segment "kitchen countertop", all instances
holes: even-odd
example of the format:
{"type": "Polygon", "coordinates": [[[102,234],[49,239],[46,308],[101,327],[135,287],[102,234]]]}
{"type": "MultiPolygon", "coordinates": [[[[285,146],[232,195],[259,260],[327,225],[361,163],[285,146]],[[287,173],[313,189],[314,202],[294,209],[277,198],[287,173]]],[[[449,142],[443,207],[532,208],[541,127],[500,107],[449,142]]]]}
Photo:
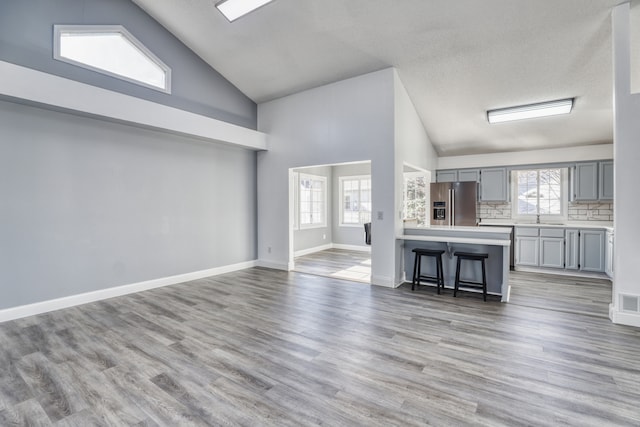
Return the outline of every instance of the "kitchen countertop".
{"type": "MultiPolygon", "coordinates": [[[[429,225],[424,226],[404,227],[405,230],[423,230],[450,231],[455,233],[458,232],[462,233],[466,232],[479,233],[509,233],[511,232],[510,228],[506,227],[500,228],[495,227],[491,229],[487,229],[482,227],[476,226],[451,226],[429,225]]],[[[501,225],[499,224],[489,224],[492,225],[501,225]]]]}
{"type": "Polygon", "coordinates": [[[507,227],[489,227],[467,226],[424,226],[420,227],[405,227],[402,235],[397,236],[397,239],[404,240],[458,243],[503,246],[510,246],[511,242],[510,238],[511,228],[507,227]]]}
{"type": "Polygon", "coordinates": [[[534,223],[520,223],[509,220],[504,221],[496,220],[491,220],[487,221],[481,221],[480,226],[492,226],[492,228],[496,226],[534,227],[543,228],[570,228],[593,229],[603,229],[613,231],[613,225],[611,222],[589,221],[568,221],[564,223],[547,223],[549,224],[541,223],[540,224],[534,223]]]}

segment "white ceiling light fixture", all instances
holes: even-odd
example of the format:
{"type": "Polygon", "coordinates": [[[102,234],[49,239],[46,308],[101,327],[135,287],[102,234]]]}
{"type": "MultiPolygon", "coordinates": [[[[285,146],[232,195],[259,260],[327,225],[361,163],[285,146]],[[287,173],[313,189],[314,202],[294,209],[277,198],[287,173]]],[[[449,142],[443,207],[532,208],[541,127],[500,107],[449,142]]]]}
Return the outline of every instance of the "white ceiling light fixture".
{"type": "Polygon", "coordinates": [[[487,111],[488,122],[492,124],[498,123],[533,118],[543,117],[570,113],[573,106],[574,98],[559,100],[499,109],[487,111]]]}
{"type": "Polygon", "coordinates": [[[269,3],[274,0],[224,0],[216,4],[216,6],[225,17],[231,22],[269,3]]]}

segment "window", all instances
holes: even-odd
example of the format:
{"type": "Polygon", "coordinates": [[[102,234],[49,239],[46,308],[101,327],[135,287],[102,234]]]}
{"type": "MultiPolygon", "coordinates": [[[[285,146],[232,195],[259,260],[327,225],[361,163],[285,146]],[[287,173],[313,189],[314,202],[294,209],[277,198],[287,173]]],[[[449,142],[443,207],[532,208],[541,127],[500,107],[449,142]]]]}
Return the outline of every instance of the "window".
{"type": "Polygon", "coordinates": [[[515,217],[534,217],[536,216],[560,219],[566,217],[567,172],[566,168],[554,168],[552,169],[541,169],[521,170],[513,171],[514,193],[513,213],[515,217]]]}
{"type": "Polygon", "coordinates": [[[424,172],[404,172],[404,191],[403,195],[404,217],[405,220],[417,220],[417,225],[422,226],[427,224],[427,206],[429,198],[429,180],[424,172]]]}
{"type": "Polygon", "coordinates": [[[326,219],[326,200],[327,196],[326,187],[326,177],[305,174],[299,173],[299,221],[298,223],[300,228],[307,228],[326,227],[327,222],[326,219]]]}
{"type": "Polygon", "coordinates": [[[101,25],[84,26],[76,25],[54,25],[54,58],[61,61],[154,89],[169,93],[171,92],[170,77],[170,69],[124,28],[118,25],[105,26],[101,25]]]}
{"type": "Polygon", "coordinates": [[[371,176],[349,176],[349,177],[339,177],[341,207],[340,208],[340,226],[358,226],[371,221],[371,176]]]}

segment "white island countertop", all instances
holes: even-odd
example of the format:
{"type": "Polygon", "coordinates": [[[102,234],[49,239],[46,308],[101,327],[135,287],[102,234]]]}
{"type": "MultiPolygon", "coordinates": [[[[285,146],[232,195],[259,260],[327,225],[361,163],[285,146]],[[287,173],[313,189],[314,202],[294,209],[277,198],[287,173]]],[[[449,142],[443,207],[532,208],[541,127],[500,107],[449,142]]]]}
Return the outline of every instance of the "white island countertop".
{"type": "Polygon", "coordinates": [[[510,246],[511,242],[510,235],[512,230],[508,227],[489,227],[467,226],[425,226],[421,227],[405,227],[403,234],[396,238],[400,240],[426,241],[437,242],[479,244],[501,246],[510,246]]]}
{"type": "Polygon", "coordinates": [[[550,228],[569,228],[592,229],[603,229],[613,231],[613,223],[606,221],[569,221],[562,223],[538,223],[516,222],[509,220],[484,220],[486,221],[481,221],[480,226],[487,226],[498,227],[502,226],[517,227],[527,227],[550,228]]]}

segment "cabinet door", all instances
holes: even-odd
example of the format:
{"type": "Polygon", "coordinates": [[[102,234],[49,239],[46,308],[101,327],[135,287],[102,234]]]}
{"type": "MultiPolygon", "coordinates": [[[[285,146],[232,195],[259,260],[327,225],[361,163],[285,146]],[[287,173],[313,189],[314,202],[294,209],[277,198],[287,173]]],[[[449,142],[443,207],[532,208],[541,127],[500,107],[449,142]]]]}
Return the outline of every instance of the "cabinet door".
{"type": "Polygon", "coordinates": [[[471,181],[472,182],[479,182],[480,180],[480,174],[478,169],[472,169],[468,170],[458,170],[457,173],[457,177],[458,181],[463,182],[471,181]]]}
{"type": "Polygon", "coordinates": [[[606,232],[606,239],[607,242],[606,247],[606,274],[611,278],[613,278],[613,259],[614,241],[613,243],[614,236],[612,232],[606,232]]]}
{"type": "Polygon", "coordinates": [[[605,230],[586,230],[582,229],[580,232],[580,270],[584,271],[599,272],[605,272],[605,230]]]}
{"type": "Polygon", "coordinates": [[[515,261],[516,265],[531,266],[538,266],[539,264],[538,258],[539,254],[539,238],[537,237],[518,236],[516,239],[516,259],[515,261]]]}
{"type": "Polygon", "coordinates": [[[457,171],[453,170],[454,171],[436,171],[436,182],[453,182],[457,181],[457,171]]]}
{"type": "Polygon", "coordinates": [[[489,169],[480,169],[480,201],[508,201],[508,185],[507,172],[506,168],[493,168],[489,169]]]}
{"type": "Polygon", "coordinates": [[[599,200],[613,200],[613,182],[614,178],[613,171],[613,161],[604,161],[599,163],[599,200]]]}
{"type": "Polygon", "coordinates": [[[559,268],[564,268],[564,238],[548,237],[540,237],[540,267],[559,268]]]}
{"type": "Polygon", "coordinates": [[[573,200],[598,200],[598,162],[591,162],[589,163],[578,163],[575,167],[573,179],[573,200]]]}
{"type": "Polygon", "coordinates": [[[579,267],[579,230],[575,229],[565,229],[565,268],[568,269],[577,270],[579,267]]]}

